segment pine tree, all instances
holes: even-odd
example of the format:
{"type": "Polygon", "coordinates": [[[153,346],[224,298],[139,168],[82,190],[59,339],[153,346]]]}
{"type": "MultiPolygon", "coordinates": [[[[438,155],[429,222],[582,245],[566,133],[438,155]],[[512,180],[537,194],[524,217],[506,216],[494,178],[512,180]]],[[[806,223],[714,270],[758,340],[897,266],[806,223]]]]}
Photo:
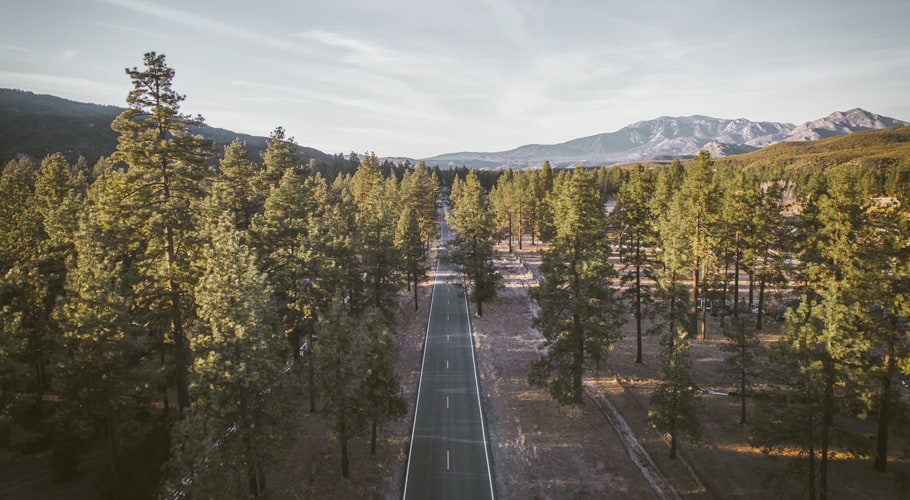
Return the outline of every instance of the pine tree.
{"type": "Polygon", "coordinates": [[[426,261],[427,254],[420,228],[420,221],[417,214],[410,206],[406,205],[400,215],[395,236],[395,244],[402,256],[408,287],[413,289],[414,311],[418,311],[418,288],[420,280],[426,275],[428,268],[426,261]]]}
{"type": "Polygon", "coordinates": [[[149,351],[146,329],[132,321],[131,292],[124,263],[117,254],[109,251],[112,242],[106,240],[108,235],[97,222],[95,208],[89,208],[84,214],[74,238],[76,254],[75,265],[68,275],[66,284],[67,296],[61,310],[63,329],[62,347],[67,354],[57,362],[61,375],[58,384],[61,398],[58,445],[68,448],[73,446],[73,436],[89,431],[101,424],[108,452],[111,492],[115,496],[126,495],[124,475],[130,473],[120,465],[136,445],[136,422],[146,417],[151,408],[151,388],[155,386],[155,376],[149,377],[146,366],[155,362],[145,357],[149,351]]]}
{"type": "Polygon", "coordinates": [[[128,107],[113,121],[112,128],[119,133],[117,149],[111,159],[126,165],[127,169],[120,182],[109,186],[120,188],[119,192],[108,194],[108,201],[118,206],[114,209],[126,215],[133,229],[130,239],[131,244],[143,248],[135,267],[142,274],[135,292],[141,295],[137,300],[145,310],[154,329],[168,332],[174,347],[174,368],[179,411],[189,408],[190,398],[187,370],[192,362],[186,336],[187,321],[193,316],[191,292],[193,284],[188,257],[194,232],[194,202],[204,195],[201,181],[209,171],[203,162],[211,155],[211,141],[189,134],[189,126],[202,123],[201,117],[190,117],[180,113],[180,104],[185,97],[175,92],[171,87],[175,72],[166,65],[164,56],[151,52],[144,55],[145,69],[134,68],[125,70],[134,85],[127,98],[128,107]]]}
{"type": "Polygon", "coordinates": [[[889,428],[898,399],[894,385],[899,365],[907,365],[910,355],[903,341],[907,334],[900,318],[910,317],[910,248],[910,219],[905,205],[884,207],[864,202],[865,210],[862,216],[864,227],[872,230],[863,231],[859,247],[864,277],[857,280],[858,294],[862,298],[865,311],[861,316],[863,333],[869,340],[871,349],[868,355],[873,365],[870,372],[870,383],[877,386],[874,403],[878,421],[874,457],[874,469],[881,471],[887,470],[889,428]]]}
{"type": "Polygon", "coordinates": [[[299,148],[293,137],[288,138],[283,127],[278,126],[274,129],[270,136],[265,150],[261,155],[265,169],[261,173],[261,179],[265,192],[272,186],[276,186],[285,175],[288,170],[299,170],[301,174],[306,174],[302,159],[299,153],[299,148]]]}
{"type": "Polygon", "coordinates": [[[816,487],[815,460],[819,459],[817,485],[819,498],[828,498],[828,463],[832,446],[847,434],[835,424],[838,412],[851,413],[868,406],[869,392],[868,385],[870,338],[861,331],[870,311],[864,305],[862,284],[868,280],[861,258],[860,245],[868,228],[863,219],[863,213],[850,184],[835,176],[827,188],[802,216],[815,218],[814,223],[805,223],[804,227],[817,227],[815,234],[802,243],[812,246],[801,254],[806,271],[800,306],[797,310],[789,312],[784,325],[785,337],[776,351],[778,357],[773,361],[782,373],[773,373],[768,377],[772,382],[769,400],[773,403],[767,410],[775,420],[786,422],[808,421],[808,426],[795,428],[810,433],[802,436],[766,430],[758,433],[765,448],[774,449],[783,443],[801,445],[810,458],[810,489],[814,492],[816,487]],[[780,407],[782,402],[795,399],[800,402],[791,413],[780,407]]]}
{"type": "Polygon", "coordinates": [[[254,217],[250,232],[260,254],[263,268],[269,276],[286,338],[293,357],[298,360],[302,338],[312,326],[316,299],[313,290],[313,279],[316,272],[312,257],[306,248],[310,227],[310,218],[316,209],[312,196],[312,185],[309,177],[299,170],[286,169],[279,183],[272,188],[265,202],[263,213],[254,217]]]}
{"type": "Polygon", "coordinates": [[[535,322],[546,340],[540,349],[545,352],[532,366],[529,380],[532,385],[548,387],[553,398],[564,403],[580,403],[583,395],[582,377],[586,361],[593,360],[599,364],[600,358],[620,338],[619,329],[622,323],[620,303],[612,282],[616,274],[608,260],[610,251],[606,237],[605,214],[602,201],[591,174],[580,168],[555,188],[553,209],[556,233],[550,249],[542,253],[543,261],[540,269],[545,280],[531,292],[532,298],[541,306],[535,322]]]}
{"type": "Polygon", "coordinates": [[[661,342],[662,347],[660,356],[662,368],[661,381],[652,393],[649,406],[648,419],[651,425],[670,436],[670,447],[669,458],[674,459],[677,455],[677,439],[684,435],[696,440],[701,437],[701,408],[696,385],[691,375],[691,363],[689,355],[689,344],[686,331],[680,325],[672,329],[668,329],[661,342]]]}
{"type": "MultiPolygon", "coordinates": [[[[172,469],[184,473],[212,452],[205,467],[198,467],[190,492],[205,495],[222,496],[236,488],[235,484],[245,484],[250,498],[265,495],[265,472],[274,456],[273,445],[282,423],[277,398],[268,392],[287,379],[276,380],[288,358],[284,340],[277,330],[278,322],[267,278],[260,270],[252,250],[241,242],[241,234],[233,229],[230,219],[207,225],[205,235],[210,244],[203,253],[205,270],[194,291],[200,319],[190,345],[196,357],[190,373],[191,386],[197,394],[185,420],[175,429],[177,449],[172,469]],[[232,477],[242,477],[244,481],[224,481],[232,477]],[[207,448],[212,443],[219,443],[216,449],[207,448]]],[[[245,496],[240,489],[233,494],[245,496]]]]}
{"type": "Polygon", "coordinates": [[[349,440],[363,429],[365,418],[361,397],[366,373],[364,362],[367,350],[367,335],[361,322],[353,315],[349,305],[345,304],[342,297],[336,296],[320,317],[317,328],[319,339],[314,348],[317,363],[325,369],[317,371],[324,402],[324,415],[332,422],[334,433],[339,442],[341,455],[341,473],[344,478],[350,477],[350,465],[348,447],[349,440]]]}
{"type": "Polygon", "coordinates": [[[261,180],[261,166],[248,160],[248,149],[245,143],[236,138],[232,143],[224,147],[224,155],[220,162],[221,175],[214,179],[212,193],[214,203],[212,208],[217,212],[209,217],[218,218],[225,210],[232,215],[233,223],[236,228],[242,230],[248,230],[255,215],[262,213],[267,192],[263,188],[261,180]]]}
{"type": "MultiPolygon", "coordinates": [[[[399,219],[399,197],[397,181],[393,175],[383,179],[379,177],[364,198],[357,222],[358,248],[363,272],[364,302],[356,305],[363,311],[367,308],[375,308],[390,323],[395,309],[394,297],[402,283],[402,259],[400,247],[395,246],[395,240],[399,219]]],[[[368,162],[364,162],[358,170],[368,168],[368,162]]],[[[353,180],[356,186],[359,179],[356,174],[353,180]]]]}
{"type": "Polygon", "coordinates": [[[483,302],[494,298],[499,275],[492,263],[494,231],[494,220],[489,201],[480,184],[476,173],[472,170],[463,181],[453,182],[451,196],[452,210],[448,219],[457,234],[452,255],[453,261],[462,267],[467,282],[473,285],[473,298],[477,306],[477,316],[483,316],[483,302]]]}
{"type": "Polygon", "coordinates": [[[496,185],[490,192],[489,198],[491,206],[495,216],[496,228],[501,240],[501,235],[505,235],[508,241],[508,249],[511,254],[513,250],[513,237],[515,233],[515,226],[519,224],[517,220],[517,210],[515,196],[516,192],[513,171],[507,170],[504,174],[499,177],[496,185]]]}
{"type": "Polygon", "coordinates": [[[756,329],[761,330],[766,307],[766,289],[769,284],[782,283],[785,279],[783,272],[785,262],[783,249],[786,245],[787,232],[788,228],[784,225],[782,194],[778,183],[772,183],[760,191],[758,202],[755,206],[752,225],[756,236],[752,246],[755,252],[754,274],[759,280],[758,303],[758,312],[756,318],[756,329]]]}
{"type": "Polygon", "coordinates": [[[543,165],[537,173],[535,181],[536,186],[535,209],[537,217],[537,221],[535,229],[541,241],[548,241],[552,238],[554,230],[552,212],[550,208],[548,200],[553,188],[554,178],[553,170],[548,161],[544,161],[543,165]]]}
{"type": "Polygon", "coordinates": [[[675,212],[679,218],[678,223],[685,227],[691,239],[690,248],[690,267],[692,274],[692,282],[688,331],[690,337],[695,337],[698,327],[698,317],[697,304],[702,273],[708,251],[707,251],[709,231],[708,224],[709,215],[713,209],[714,195],[712,188],[712,182],[713,162],[708,151],[701,151],[694,161],[689,165],[679,192],[674,197],[681,209],[675,212]]]}
{"type": "Polygon", "coordinates": [[[760,188],[757,178],[744,172],[740,171],[727,179],[720,187],[723,193],[717,216],[716,235],[719,241],[727,243],[728,248],[722,255],[724,264],[723,305],[721,315],[721,324],[725,325],[726,315],[727,288],[730,285],[728,275],[730,259],[733,263],[732,310],[735,322],[741,312],[739,291],[740,285],[740,272],[743,267],[743,261],[750,255],[754,261],[754,252],[750,251],[756,235],[754,223],[760,219],[755,214],[756,208],[760,203],[760,188]]]}
{"type": "Polygon", "coordinates": [[[400,380],[394,370],[394,355],[399,345],[396,333],[380,325],[374,321],[368,321],[369,329],[367,336],[368,345],[365,362],[366,376],[363,382],[361,400],[363,404],[364,415],[369,422],[371,431],[370,456],[376,455],[377,434],[378,426],[386,420],[397,419],[406,415],[408,411],[408,406],[401,394],[400,380]]]}
{"type": "Polygon", "coordinates": [[[333,297],[340,297],[350,302],[356,289],[362,288],[362,276],[355,241],[355,235],[357,230],[356,207],[350,192],[345,186],[350,182],[342,176],[338,176],[331,187],[318,175],[313,182],[313,194],[316,210],[309,220],[308,231],[309,237],[303,241],[303,249],[312,264],[312,290],[314,317],[317,323],[307,330],[306,348],[304,355],[306,369],[310,412],[315,412],[319,387],[317,364],[321,362],[314,352],[319,313],[328,308],[333,297]]]}
{"type": "Polygon", "coordinates": [[[720,349],[731,354],[726,359],[726,372],[737,384],[741,408],[740,423],[745,424],[747,419],[746,414],[747,408],[746,403],[748,395],[747,390],[751,389],[751,384],[756,374],[758,361],[757,357],[761,344],[754,327],[741,317],[734,317],[731,329],[724,328],[723,332],[728,341],[720,345],[720,349]]]}
{"type": "Polygon", "coordinates": [[[8,162],[0,175],[0,284],[0,390],[0,418],[11,423],[11,442],[16,446],[43,439],[48,424],[43,409],[42,396],[50,392],[51,380],[48,368],[55,349],[51,314],[59,280],[59,268],[48,256],[48,237],[44,230],[44,222],[35,195],[36,172],[33,164],[28,159],[8,162]]]}
{"type": "Polygon", "coordinates": [[[401,201],[403,205],[411,207],[416,213],[419,224],[422,239],[428,247],[430,243],[438,238],[439,221],[438,216],[438,208],[440,200],[440,191],[439,180],[434,175],[430,175],[423,161],[417,163],[413,171],[406,173],[401,183],[401,201]]]}
{"type": "Polygon", "coordinates": [[[615,207],[611,217],[620,228],[619,246],[621,259],[628,271],[622,275],[622,280],[625,299],[630,302],[636,325],[636,363],[643,363],[642,348],[643,319],[649,315],[646,309],[652,301],[650,289],[641,282],[644,280],[653,280],[656,263],[650,253],[657,240],[653,220],[654,216],[651,210],[652,196],[654,185],[652,178],[642,165],[638,164],[632,170],[629,180],[621,186],[615,207]]]}

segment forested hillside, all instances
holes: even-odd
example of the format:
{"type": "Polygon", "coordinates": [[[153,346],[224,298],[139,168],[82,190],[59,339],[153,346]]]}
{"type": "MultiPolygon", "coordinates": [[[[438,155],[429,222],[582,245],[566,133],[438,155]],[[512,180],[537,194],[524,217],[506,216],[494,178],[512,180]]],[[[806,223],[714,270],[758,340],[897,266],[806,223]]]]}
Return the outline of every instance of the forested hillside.
{"type": "Polygon", "coordinates": [[[745,167],[809,171],[833,167],[855,167],[875,171],[883,171],[891,167],[902,165],[906,166],[910,159],[910,126],[859,132],[843,136],[808,142],[782,142],[751,153],[718,159],[718,164],[745,167]]]}
{"type": "MultiPolygon", "coordinates": [[[[52,153],[61,153],[69,162],[74,162],[83,155],[91,166],[102,156],[106,157],[114,152],[117,142],[117,134],[110,126],[115,117],[124,111],[118,107],[76,102],[58,97],[11,89],[0,89],[0,159],[5,161],[20,155],[27,155],[39,160],[52,153]]],[[[199,124],[188,126],[189,132],[202,135],[214,141],[219,150],[238,138],[245,143],[251,159],[258,158],[267,146],[268,138],[241,134],[228,130],[199,124]]],[[[331,163],[335,158],[316,149],[297,145],[299,152],[304,162],[314,159],[318,162],[331,163]]]]}

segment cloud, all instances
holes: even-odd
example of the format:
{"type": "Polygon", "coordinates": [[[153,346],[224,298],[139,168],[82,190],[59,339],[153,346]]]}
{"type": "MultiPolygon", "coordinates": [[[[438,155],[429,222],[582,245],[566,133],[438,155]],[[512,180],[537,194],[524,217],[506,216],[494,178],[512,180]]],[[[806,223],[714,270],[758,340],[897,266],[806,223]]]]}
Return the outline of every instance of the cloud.
{"type": "Polygon", "coordinates": [[[79,53],[79,49],[67,49],[62,53],[62,57],[66,62],[70,62],[74,60],[79,53]]]}
{"type": "Polygon", "coordinates": [[[197,15],[190,12],[142,0],[96,0],[96,1],[176,24],[218,35],[228,38],[276,49],[292,52],[305,52],[312,55],[312,53],[299,46],[284,39],[253,31],[216,20],[208,16],[197,15]]]}
{"type": "Polygon", "coordinates": [[[28,53],[32,53],[32,50],[25,47],[15,45],[7,44],[0,44],[0,50],[9,52],[24,53],[22,54],[28,53]]]}
{"type": "Polygon", "coordinates": [[[55,91],[60,88],[70,89],[79,94],[96,95],[100,89],[103,94],[114,95],[125,95],[127,91],[122,87],[98,81],[80,78],[44,74],[6,71],[0,71],[0,86],[15,88],[48,90],[55,91]]]}

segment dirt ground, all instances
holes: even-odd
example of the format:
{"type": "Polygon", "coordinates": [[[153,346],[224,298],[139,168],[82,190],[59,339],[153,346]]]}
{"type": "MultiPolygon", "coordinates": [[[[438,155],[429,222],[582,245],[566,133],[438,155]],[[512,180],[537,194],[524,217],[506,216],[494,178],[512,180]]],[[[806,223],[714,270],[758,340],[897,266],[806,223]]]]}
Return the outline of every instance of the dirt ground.
{"type": "Polygon", "coordinates": [[[349,442],[350,479],[342,479],[339,446],[330,433],[330,427],[320,413],[303,415],[300,425],[302,438],[287,451],[285,464],[269,478],[270,495],[278,499],[399,499],[401,494],[410,436],[410,430],[416,398],[423,344],[425,337],[433,280],[432,274],[419,285],[418,311],[414,311],[413,292],[403,291],[398,296],[399,311],[396,329],[399,335],[400,347],[396,362],[396,369],[410,410],[404,418],[382,424],[378,437],[376,457],[369,456],[369,433],[357,437],[349,442]]]}
{"type": "Polygon", "coordinates": [[[527,376],[531,362],[539,357],[537,349],[543,338],[531,327],[533,311],[527,296],[527,287],[533,277],[505,252],[498,252],[497,264],[503,276],[503,286],[496,299],[486,304],[484,317],[473,319],[485,409],[492,446],[492,457],[497,495],[503,498],[657,498],[641,474],[633,465],[619,438],[605,422],[605,418],[590,399],[579,405],[562,405],[552,400],[546,390],[529,387],[527,376]]]}

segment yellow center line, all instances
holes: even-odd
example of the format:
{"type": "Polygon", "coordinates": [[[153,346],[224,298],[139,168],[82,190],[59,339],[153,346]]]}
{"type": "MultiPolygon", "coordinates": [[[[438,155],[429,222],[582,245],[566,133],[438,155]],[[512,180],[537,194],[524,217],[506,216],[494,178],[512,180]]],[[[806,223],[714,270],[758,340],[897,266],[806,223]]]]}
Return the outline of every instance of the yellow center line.
{"type": "Polygon", "coordinates": [[[450,361],[446,360],[446,368],[448,371],[449,367],[449,362],[450,361]]]}
{"type": "Polygon", "coordinates": [[[446,455],[446,469],[449,470],[450,470],[450,452],[447,448],[446,455]]]}
{"type": "Polygon", "coordinates": [[[446,396],[446,408],[448,409],[450,408],[449,397],[450,396],[446,396]]]}

